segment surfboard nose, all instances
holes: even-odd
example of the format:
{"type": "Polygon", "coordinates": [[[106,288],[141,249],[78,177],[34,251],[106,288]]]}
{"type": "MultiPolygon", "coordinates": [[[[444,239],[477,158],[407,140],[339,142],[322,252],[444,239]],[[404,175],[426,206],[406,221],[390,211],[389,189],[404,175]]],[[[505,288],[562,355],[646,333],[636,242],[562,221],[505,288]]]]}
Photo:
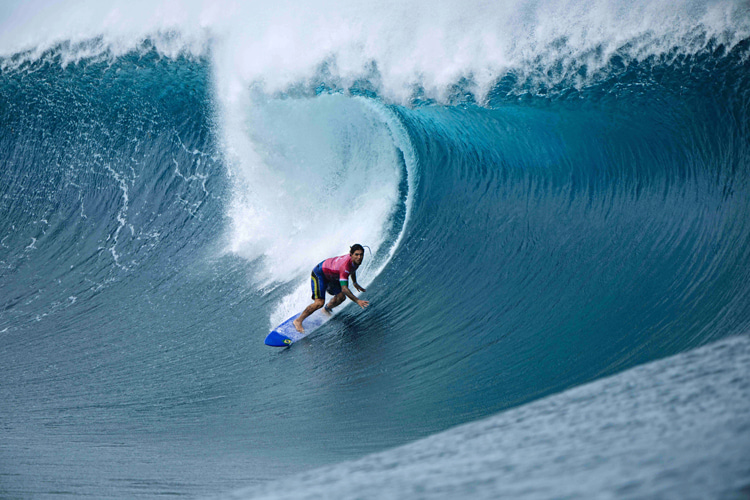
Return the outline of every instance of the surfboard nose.
{"type": "Polygon", "coordinates": [[[270,332],[265,339],[265,344],[269,346],[278,347],[286,347],[292,344],[292,339],[281,334],[275,330],[270,332]]]}

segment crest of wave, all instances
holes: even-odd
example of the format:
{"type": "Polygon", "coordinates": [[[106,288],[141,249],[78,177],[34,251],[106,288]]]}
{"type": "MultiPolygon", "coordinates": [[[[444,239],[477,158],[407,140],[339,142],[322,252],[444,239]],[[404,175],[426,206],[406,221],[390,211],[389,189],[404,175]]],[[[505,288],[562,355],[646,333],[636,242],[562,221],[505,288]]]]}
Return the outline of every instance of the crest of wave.
{"type": "Polygon", "coordinates": [[[662,54],[678,49],[688,53],[703,49],[710,39],[732,46],[750,34],[750,6],[742,0],[694,1],[564,0],[548,1],[432,1],[394,2],[334,1],[309,2],[288,0],[262,4],[233,1],[119,1],[104,3],[92,0],[50,2],[4,2],[0,10],[0,56],[23,53],[32,58],[62,43],[66,63],[101,52],[115,55],[136,48],[147,38],[165,55],[190,54],[200,56],[210,55],[219,68],[233,68],[219,79],[220,91],[229,99],[250,81],[260,85],[269,93],[283,91],[293,84],[310,80],[325,64],[326,75],[344,87],[363,77],[369,79],[383,98],[407,103],[418,85],[431,98],[445,99],[454,84],[464,79],[480,99],[508,69],[520,74],[567,75],[585,65],[589,75],[605,65],[615,51],[633,59],[662,54]]]}

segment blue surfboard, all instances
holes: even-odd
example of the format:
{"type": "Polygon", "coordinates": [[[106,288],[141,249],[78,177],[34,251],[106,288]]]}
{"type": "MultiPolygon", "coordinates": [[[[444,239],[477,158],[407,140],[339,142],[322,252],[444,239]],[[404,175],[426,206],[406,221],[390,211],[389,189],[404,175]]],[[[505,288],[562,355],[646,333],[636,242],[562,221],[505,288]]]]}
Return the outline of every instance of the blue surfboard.
{"type": "Polygon", "coordinates": [[[287,347],[291,345],[295,342],[307,336],[331,318],[328,314],[324,313],[322,308],[305,319],[303,325],[306,332],[302,333],[298,332],[292,323],[301,313],[296,314],[285,321],[271,331],[265,339],[265,344],[269,346],[278,347],[287,347]]]}

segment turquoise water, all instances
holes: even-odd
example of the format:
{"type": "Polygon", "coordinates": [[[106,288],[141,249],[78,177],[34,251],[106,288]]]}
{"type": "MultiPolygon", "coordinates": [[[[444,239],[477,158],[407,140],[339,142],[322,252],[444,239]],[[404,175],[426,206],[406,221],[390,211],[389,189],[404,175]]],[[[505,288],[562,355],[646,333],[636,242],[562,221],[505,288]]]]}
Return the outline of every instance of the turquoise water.
{"type": "Polygon", "coordinates": [[[410,444],[355,460],[318,469],[258,487],[239,490],[226,498],[455,498],[463,496],[474,498],[713,498],[743,498],[747,496],[750,434],[747,423],[750,382],[746,369],[750,353],[748,337],[742,336],[632,369],[480,420],[450,429],[410,444]]]}
{"type": "MultiPolygon", "coordinates": [[[[671,3],[683,25],[644,20],[647,34],[633,35],[622,25],[588,32],[566,17],[553,17],[559,31],[570,35],[544,41],[552,14],[531,4],[519,4],[516,22],[537,27],[501,60],[442,56],[388,59],[397,42],[362,29],[375,47],[355,79],[346,71],[347,44],[309,67],[302,53],[275,62],[293,75],[288,82],[217,23],[196,52],[174,27],[116,46],[106,35],[62,38],[4,50],[0,68],[0,414],[0,495],[7,498],[209,496],[253,486],[246,494],[307,496],[305,475],[284,492],[266,482],[331,464],[333,496],[353,497],[381,482],[423,498],[504,494],[535,499],[560,496],[683,497],[687,486],[697,499],[741,495],[749,483],[746,336],[750,322],[748,12],[741,4],[716,2],[725,17],[693,15],[695,4],[671,3]],[[283,351],[262,345],[268,330],[308,303],[308,273],[321,259],[344,252],[355,241],[372,247],[360,274],[371,306],[365,311],[349,306],[306,339],[283,351]],[[438,434],[463,424],[491,424],[502,458],[457,430],[438,434]],[[456,464],[440,454],[455,454],[470,467],[460,485],[449,480],[456,464]],[[541,436],[522,419],[544,419],[546,404],[555,406],[541,436]],[[443,78],[435,68],[444,57],[466,70],[443,78]],[[618,480],[570,483],[582,470],[618,480]],[[550,439],[532,453],[524,453],[523,439],[550,439]],[[673,413],[684,418],[676,429],[659,427],[673,413]],[[622,461],[647,449],[647,463],[622,461]],[[673,365],[690,380],[659,371],[673,365]],[[385,459],[394,472],[381,474],[377,461],[385,459]],[[566,459],[552,466],[544,458],[557,453],[566,459]],[[345,479],[361,463],[364,478],[345,479]],[[402,85],[397,69],[417,76],[402,85]],[[583,446],[583,469],[571,457],[583,446]],[[644,474],[631,488],[621,478],[644,474]],[[391,449],[424,438],[415,448],[391,449]]],[[[482,22],[503,12],[457,18],[482,28],[462,40],[484,43],[513,29],[482,22]]],[[[452,37],[417,17],[415,36],[451,45],[452,37]]],[[[414,26],[388,17],[395,30],[414,26]]],[[[258,44],[281,50],[258,34],[258,44]]]]}

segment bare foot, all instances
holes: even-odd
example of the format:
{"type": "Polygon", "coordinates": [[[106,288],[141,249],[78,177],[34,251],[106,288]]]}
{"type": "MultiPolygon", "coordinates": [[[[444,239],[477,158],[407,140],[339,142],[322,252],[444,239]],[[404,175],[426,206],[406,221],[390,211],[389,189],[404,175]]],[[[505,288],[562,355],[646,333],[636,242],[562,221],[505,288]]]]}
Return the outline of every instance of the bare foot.
{"type": "Polygon", "coordinates": [[[299,319],[295,319],[293,322],[293,324],[298,332],[303,333],[304,333],[304,329],[299,319]]]}

